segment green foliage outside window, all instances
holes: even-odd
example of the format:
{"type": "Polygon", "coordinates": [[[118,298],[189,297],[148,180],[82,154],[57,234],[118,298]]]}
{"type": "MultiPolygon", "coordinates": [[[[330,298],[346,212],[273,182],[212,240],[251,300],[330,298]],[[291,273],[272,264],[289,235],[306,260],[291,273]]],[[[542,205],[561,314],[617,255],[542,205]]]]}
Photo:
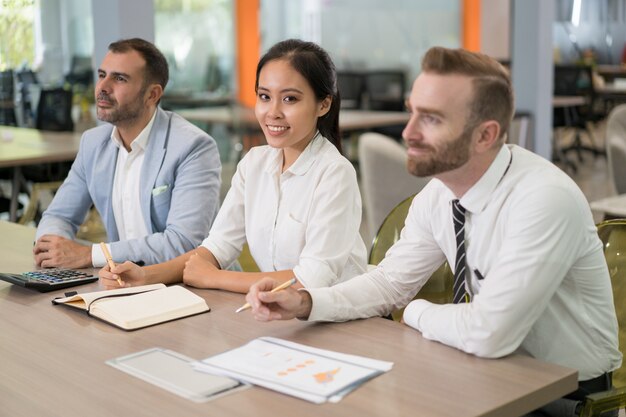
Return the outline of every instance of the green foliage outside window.
{"type": "Polygon", "coordinates": [[[19,67],[25,64],[31,67],[34,59],[34,32],[33,28],[34,6],[35,0],[0,0],[0,70],[19,67]]]}

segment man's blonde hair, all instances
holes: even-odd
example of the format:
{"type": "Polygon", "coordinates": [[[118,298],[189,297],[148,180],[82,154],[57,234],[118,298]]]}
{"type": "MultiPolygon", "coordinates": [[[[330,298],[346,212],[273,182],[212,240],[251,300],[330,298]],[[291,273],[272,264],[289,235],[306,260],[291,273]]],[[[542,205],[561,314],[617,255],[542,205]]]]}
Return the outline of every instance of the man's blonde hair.
{"type": "Polygon", "coordinates": [[[472,129],[482,122],[489,120],[494,120],[499,123],[501,131],[499,139],[504,139],[513,116],[514,106],[514,96],[510,77],[507,70],[496,60],[484,54],[472,52],[462,49],[451,49],[440,47],[433,47],[427,51],[422,60],[422,71],[441,75],[458,74],[471,77],[473,85],[473,97],[471,102],[470,115],[466,123],[466,129],[472,129]]]}

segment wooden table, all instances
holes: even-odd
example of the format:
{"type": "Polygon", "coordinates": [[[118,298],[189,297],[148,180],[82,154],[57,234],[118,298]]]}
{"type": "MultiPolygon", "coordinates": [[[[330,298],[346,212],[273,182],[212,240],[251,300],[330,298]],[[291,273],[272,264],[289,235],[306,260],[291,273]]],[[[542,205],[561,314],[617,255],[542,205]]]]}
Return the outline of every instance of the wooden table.
{"type": "MultiPolygon", "coordinates": [[[[261,130],[252,108],[220,106],[209,107],[175,110],[178,114],[190,121],[202,122],[212,124],[224,124],[230,126],[235,126],[239,125],[251,130],[261,130]]],[[[406,112],[371,111],[365,110],[351,110],[348,109],[340,111],[339,124],[342,131],[368,130],[372,128],[403,124],[408,122],[410,115],[406,112]]]]}
{"type": "Polygon", "coordinates": [[[595,71],[604,78],[607,83],[613,82],[616,78],[626,78],[626,65],[598,65],[595,67],[595,71]]]}
{"type": "MultiPolygon", "coordinates": [[[[258,323],[248,314],[234,314],[234,309],[243,303],[244,295],[214,290],[192,290],[205,298],[212,312],[127,333],[88,316],[81,311],[52,305],[50,300],[64,292],[41,294],[0,281],[0,414],[14,417],[46,415],[81,416],[283,416],[403,416],[407,415],[440,416],[518,416],[576,389],[576,371],[516,354],[497,360],[481,359],[421,337],[420,333],[396,322],[378,318],[341,323],[310,323],[294,320],[286,322],[258,323]],[[239,346],[259,336],[273,336],[317,347],[394,362],[393,370],[366,383],[337,404],[316,405],[262,388],[255,387],[202,404],[193,403],[124,373],[105,364],[107,360],[157,346],[174,350],[193,358],[201,359],[239,346]]],[[[0,253],[3,271],[23,271],[33,268],[31,252],[34,229],[0,221],[0,253]]],[[[77,288],[84,291],[97,289],[97,283],[77,288]]]]}
{"type": "Polygon", "coordinates": [[[10,221],[15,221],[17,216],[17,201],[19,193],[20,183],[22,179],[21,167],[27,165],[68,161],[73,161],[78,151],[81,133],[75,132],[54,132],[23,128],[4,126],[0,126],[0,168],[9,167],[13,168],[12,188],[10,210],[10,221]]]}

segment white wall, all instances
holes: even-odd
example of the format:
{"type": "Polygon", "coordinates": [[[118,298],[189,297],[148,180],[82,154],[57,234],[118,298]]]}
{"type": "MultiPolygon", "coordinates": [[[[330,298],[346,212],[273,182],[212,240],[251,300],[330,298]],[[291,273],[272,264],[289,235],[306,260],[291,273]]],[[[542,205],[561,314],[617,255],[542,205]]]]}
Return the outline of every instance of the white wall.
{"type": "Polygon", "coordinates": [[[500,60],[510,60],[510,1],[506,0],[481,0],[481,52],[500,60]]]}

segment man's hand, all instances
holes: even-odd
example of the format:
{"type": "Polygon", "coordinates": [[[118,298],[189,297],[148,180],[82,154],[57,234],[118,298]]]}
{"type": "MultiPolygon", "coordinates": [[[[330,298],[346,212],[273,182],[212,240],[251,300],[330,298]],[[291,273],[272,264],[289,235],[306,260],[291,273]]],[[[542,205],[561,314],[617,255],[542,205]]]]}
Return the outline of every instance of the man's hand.
{"type": "Polygon", "coordinates": [[[43,235],[36,243],[33,249],[34,258],[37,266],[44,267],[83,268],[92,267],[91,246],[86,246],[60,236],[52,235],[43,235]]]}
{"type": "Polygon", "coordinates": [[[281,283],[266,277],[251,286],[250,290],[246,296],[246,301],[252,306],[252,313],[257,321],[286,320],[296,318],[306,319],[310,314],[312,306],[312,300],[310,294],[306,291],[298,291],[293,288],[289,288],[272,293],[270,291],[281,283]]]}
{"type": "Polygon", "coordinates": [[[129,261],[117,265],[111,270],[107,264],[98,273],[100,280],[100,282],[105,289],[117,289],[121,287],[128,287],[148,284],[146,280],[145,272],[143,268],[129,261]],[[121,285],[118,281],[118,277],[121,281],[121,285]]]}
{"type": "Polygon", "coordinates": [[[198,288],[216,288],[212,278],[215,278],[216,273],[220,270],[207,259],[195,252],[194,251],[186,262],[183,272],[183,282],[187,285],[198,288]]]}

